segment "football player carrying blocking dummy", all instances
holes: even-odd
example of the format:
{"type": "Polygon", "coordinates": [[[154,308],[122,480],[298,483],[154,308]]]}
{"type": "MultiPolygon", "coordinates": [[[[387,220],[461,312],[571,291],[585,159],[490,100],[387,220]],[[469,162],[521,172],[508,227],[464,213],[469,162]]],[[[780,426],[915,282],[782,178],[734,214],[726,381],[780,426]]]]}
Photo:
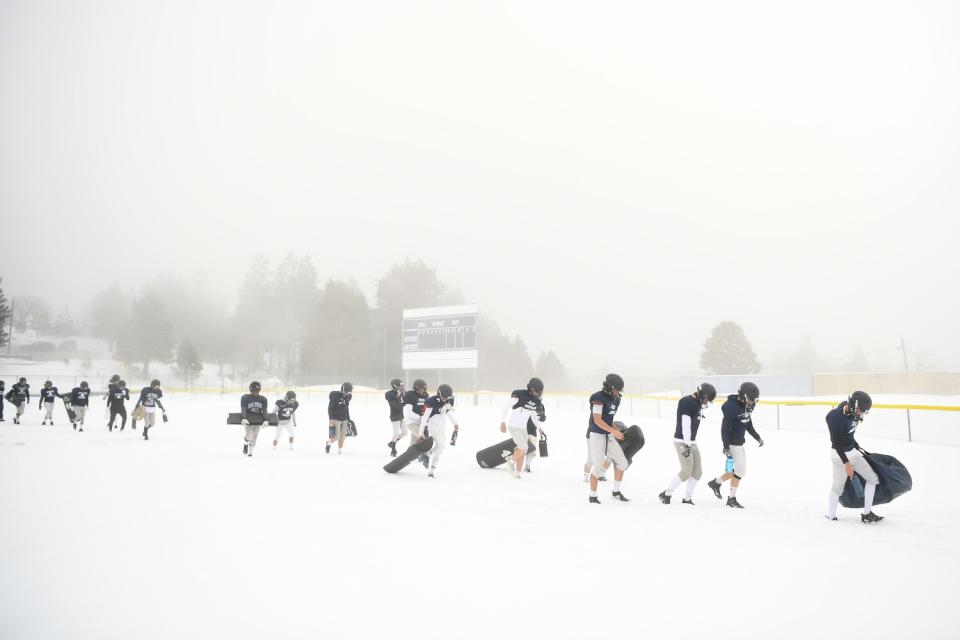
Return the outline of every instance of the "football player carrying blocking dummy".
{"type": "Polygon", "coordinates": [[[165,416],[167,414],[160,400],[163,395],[160,380],[154,378],[149,386],[143,388],[134,409],[135,412],[139,407],[143,406],[143,419],[144,423],[143,436],[143,440],[149,440],[148,432],[150,428],[156,425],[156,418],[158,406],[165,416]]]}
{"type": "Polygon", "coordinates": [[[114,427],[116,417],[121,415],[121,420],[120,431],[124,430],[128,416],[124,403],[130,399],[129,391],[126,386],[126,381],[118,379],[116,383],[110,385],[106,401],[109,409],[109,415],[108,430],[112,431],[114,427]]]}
{"type": "Polygon", "coordinates": [[[529,442],[527,423],[532,420],[537,430],[542,433],[540,426],[540,416],[543,411],[541,402],[544,386],[542,381],[538,378],[531,378],[524,389],[519,389],[512,392],[509,400],[504,407],[500,430],[503,434],[508,432],[513,439],[516,446],[513,454],[514,468],[514,477],[519,479],[524,466],[524,462],[529,442]]]}
{"type": "Polygon", "coordinates": [[[671,496],[681,483],[686,482],[686,492],[682,503],[693,505],[692,497],[695,486],[702,474],[702,464],[700,452],[695,441],[700,422],[703,418],[701,411],[716,399],[717,391],[710,383],[702,383],[695,393],[681,398],[678,403],[676,424],[674,438],[674,446],[680,465],[680,472],[671,479],[666,489],[657,496],[663,504],[670,504],[671,496]]]}
{"type": "Polygon", "coordinates": [[[753,382],[745,382],[739,387],[738,394],[730,394],[722,406],[722,417],[721,434],[724,455],[733,462],[733,472],[728,471],[716,478],[709,481],[708,485],[718,499],[723,499],[719,488],[727,480],[731,480],[731,489],[726,503],[728,507],[743,508],[736,498],[738,487],[746,473],[745,435],[748,431],[762,448],[764,442],[753,426],[751,415],[759,398],[759,388],[753,382]]]}
{"type": "Polygon", "coordinates": [[[29,390],[30,386],[27,382],[25,377],[20,377],[18,382],[11,386],[5,397],[9,401],[16,406],[16,413],[12,423],[16,424],[20,424],[20,419],[24,412],[27,405],[29,404],[30,398],[29,390]]]}
{"type": "Polygon", "coordinates": [[[61,397],[57,388],[53,384],[51,380],[46,380],[40,392],[40,403],[38,408],[45,411],[42,423],[45,426],[48,422],[52,427],[53,423],[53,412],[56,399],[61,397]]]}
{"type": "Polygon", "coordinates": [[[394,378],[391,382],[391,389],[386,392],[384,397],[388,404],[390,412],[390,419],[393,431],[392,438],[388,443],[391,453],[391,457],[396,457],[397,453],[396,447],[396,443],[408,433],[404,421],[404,394],[403,383],[399,378],[394,378]]]}
{"type": "Polygon", "coordinates": [[[296,398],[296,394],[292,389],[286,392],[285,397],[276,401],[277,425],[276,434],[273,443],[273,448],[275,450],[284,432],[288,433],[289,441],[289,448],[292,452],[294,441],[294,433],[293,429],[296,425],[295,411],[299,408],[299,404],[296,398]]]}
{"type": "Polygon", "coordinates": [[[344,381],[339,391],[332,391],[329,395],[328,411],[329,425],[329,436],[324,450],[328,454],[334,441],[338,442],[338,454],[341,454],[346,436],[347,424],[350,419],[349,404],[352,398],[352,383],[344,381]]]}
{"type": "Polygon", "coordinates": [[[524,472],[531,472],[531,460],[539,455],[539,440],[540,436],[546,437],[546,433],[542,428],[542,424],[546,421],[545,408],[541,399],[540,407],[538,413],[539,422],[536,425],[532,419],[528,419],[526,427],[528,439],[534,446],[534,450],[525,457],[524,472]]]}
{"type": "Polygon", "coordinates": [[[452,387],[446,384],[440,384],[436,395],[428,397],[424,404],[425,408],[420,420],[420,428],[421,438],[432,437],[434,442],[433,449],[427,454],[429,458],[428,477],[435,478],[437,465],[447,445],[447,419],[454,423],[454,437],[459,430],[459,424],[453,411],[454,399],[452,387]]]}
{"type": "Polygon", "coordinates": [[[241,412],[241,424],[245,429],[243,449],[242,454],[251,458],[260,432],[261,426],[267,422],[268,399],[260,394],[261,384],[257,381],[252,381],[248,387],[249,393],[243,395],[240,400],[241,412]]]}
{"type": "Polygon", "coordinates": [[[87,382],[83,380],[78,387],[73,388],[70,394],[70,402],[71,408],[74,412],[75,418],[73,425],[74,430],[84,431],[83,427],[87,410],[89,405],[89,398],[91,391],[87,382]]]}
{"type": "Polygon", "coordinates": [[[613,424],[616,413],[620,405],[624,382],[621,376],[612,372],[606,376],[602,385],[602,390],[595,393],[590,397],[591,413],[589,421],[589,443],[592,466],[589,479],[590,485],[589,503],[601,504],[597,495],[599,479],[605,459],[609,459],[615,467],[612,497],[617,501],[630,502],[621,492],[621,484],[624,473],[629,465],[619,443],[625,436],[613,424]]]}
{"type": "Polygon", "coordinates": [[[427,385],[425,381],[421,379],[416,379],[413,384],[413,389],[405,392],[403,395],[403,419],[404,425],[410,433],[410,445],[412,446],[420,437],[420,420],[425,408],[425,403],[429,395],[427,391],[427,385]]]}
{"type": "Polygon", "coordinates": [[[864,457],[854,434],[858,426],[872,406],[872,400],[866,392],[856,391],[825,416],[831,439],[831,460],[833,468],[833,481],[829,497],[827,519],[837,521],[836,512],[839,499],[843,492],[847,478],[852,478],[855,472],[865,479],[864,504],[860,520],[866,524],[876,523],[884,519],[871,511],[879,477],[864,457]]]}

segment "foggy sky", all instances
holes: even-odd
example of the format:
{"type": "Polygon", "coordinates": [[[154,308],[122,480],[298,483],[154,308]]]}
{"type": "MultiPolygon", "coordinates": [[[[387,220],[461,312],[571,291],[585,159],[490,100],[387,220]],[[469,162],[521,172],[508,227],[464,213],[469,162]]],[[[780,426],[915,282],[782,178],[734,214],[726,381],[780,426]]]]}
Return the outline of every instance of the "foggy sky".
{"type": "Polygon", "coordinates": [[[763,362],[794,350],[809,336],[820,355],[843,360],[861,345],[875,366],[900,366],[899,336],[929,365],[960,369],[960,341],[956,336],[960,175],[960,19],[955,2],[642,3],[520,2],[20,2],[0,1],[0,271],[7,294],[35,293],[77,312],[113,278],[132,288],[152,274],[202,272],[222,284],[231,299],[254,254],[310,253],[322,277],[354,278],[372,302],[376,277],[405,257],[422,259],[511,333],[520,333],[534,352],[552,347],[573,370],[693,371],[709,328],[726,318],[741,323],[763,362]]]}

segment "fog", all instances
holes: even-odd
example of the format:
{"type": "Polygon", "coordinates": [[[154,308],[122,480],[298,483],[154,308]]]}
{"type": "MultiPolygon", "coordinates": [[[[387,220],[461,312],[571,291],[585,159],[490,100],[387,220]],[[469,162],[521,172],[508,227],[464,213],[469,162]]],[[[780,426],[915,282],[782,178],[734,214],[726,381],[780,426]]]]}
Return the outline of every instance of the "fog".
{"type": "Polygon", "coordinates": [[[155,274],[205,275],[234,303],[241,278],[258,252],[276,261],[289,252],[311,255],[322,277],[353,278],[372,302],[377,277],[404,258],[421,259],[508,332],[521,335],[533,353],[552,348],[572,370],[696,371],[704,338],[722,319],[739,322],[765,365],[809,339],[821,355],[845,360],[859,345],[876,368],[900,368],[899,339],[927,368],[960,368],[960,342],[956,338],[960,172],[960,13],[952,2],[775,3],[393,2],[5,2],[0,3],[0,272],[7,295],[31,293],[81,313],[94,294],[115,279],[134,289],[155,274]]]}

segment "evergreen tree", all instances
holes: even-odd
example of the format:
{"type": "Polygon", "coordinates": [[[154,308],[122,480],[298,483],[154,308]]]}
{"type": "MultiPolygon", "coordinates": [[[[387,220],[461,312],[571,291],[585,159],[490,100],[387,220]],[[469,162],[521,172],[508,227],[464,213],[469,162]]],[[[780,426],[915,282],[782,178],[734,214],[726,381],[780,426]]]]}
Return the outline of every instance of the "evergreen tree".
{"type": "Polygon", "coordinates": [[[184,379],[184,388],[191,388],[195,379],[202,373],[203,365],[197,352],[189,338],[184,338],[178,347],[176,357],[177,368],[184,379]]]}
{"type": "Polygon", "coordinates": [[[562,363],[554,351],[551,350],[541,353],[537,359],[535,370],[536,376],[543,380],[546,388],[551,391],[557,392],[570,391],[574,390],[572,381],[566,368],[562,363]]]}
{"type": "Polygon", "coordinates": [[[737,323],[730,321],[723,321],[714,327],[710,335],[705,342],[700,359],[700,364],[705,373],[725,375],[730,374],[752,374],[760,372],[761,366],[757,360],[753,350],[742,329],[737,323]]]}
{"type": "Polygon", "coordinates": [[[855,349],[850,359],[845,364],[844,369],[848,372],[867,372],[871,370],[870,364],[861,347],[857,346],[855,349]]]}
{"type": "Polygon", "coordinates": [[[377,282],[376,295],[375,330],[379,337],[376,361],[380,362],[386,344],[386,361],[382,367],[387,371],[399,371],[401,364],[401,342],[402,310],[407,309],[463,303],[459,293],[451,289],[438,278],[435,269],[429,267],[421,261],[406,260],[402,263],[396,264],[377,282]]]}
{"type": "Polygon", "coordinates": [[[325,285],[315,312],[315,316],[304,350],[305,367],[312,373],[324,375],[328,380],[338,380],[344,376],[361,377],[371,374],[371,352],[374,341],[371,312],[367,301],[355,283],[331,280],[325,285]]]}
{"type": "MultiPolygon", "coordinates": [[[[0,287],[0,348],[8,345],[10,338],[8,331],[8,325],[11,313],[11,311],[4,293],[2,287],[0,287]]],[[[2,284],[2,278],[0,278],[0,284],[2,284]]]]}
{"type": "Polygon", "coordinates": [[[121,288],[115,280],[106,290],[100,292],[93,298],[90,309],[91,329],[93,336],[107,342],[111,351],[115,349],[117,343],[130,320],[130,312],[131,300],[130,295],[121,288]]]}
{"type": "Polygon", "coordinates": [[[167,320],[163,303],[153,291],[147,290],[133,302],[130,320],[118,345],[118,355],[128,362],[144,362],[144,377],[149,377],[149,366],[152,361],[168,362],[174,345],[172,324],[167,320]]]}
{"type": "Polygon", "coordinates": [[[802,340],[797,352],[791,357],[788,366],[790,370],[795,373],[813,373],[822,369],[822,363],[814,347],[811,338],[807,337],[802,340]]]}

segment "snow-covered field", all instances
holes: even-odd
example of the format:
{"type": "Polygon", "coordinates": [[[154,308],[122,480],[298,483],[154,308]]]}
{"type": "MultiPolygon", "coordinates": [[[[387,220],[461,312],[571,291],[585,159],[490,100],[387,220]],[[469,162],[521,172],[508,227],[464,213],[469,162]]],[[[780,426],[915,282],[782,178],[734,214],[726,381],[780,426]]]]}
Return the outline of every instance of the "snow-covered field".
{"type": "Polygon", "coordinates": [[[960,636],[960,614],[954,604],[960,588],[960,502],[954,495],[960,476],[960,448],[872,437],[869,416],[858,437],[866,448],[896,455],[912,470],[915,491],[876,510],[887,519],[875,527],[861,525],[856,511],[844,510],[838,523],[823,519],[830,474],[826,429],[777,431],[769,419],[757,420],[766,447],[748,445],[750,470],[738,495],[746,510],[726,509],[708,490],[704,482],[721,471],[718,408],[700,430],[706,468],[693,506],[659,504],[656,496],[676,469],[670,406],[659,420],[646,408],[632,419],[628,403],[619,418],[643,426],[647,441],[623,483],[631,504],[613,504],[604,485],[599,506],[589,505],[582,477],[587,413],[576,407],[548,407],[551,455],[518,481],[502,470],[481,470],[474,461],[475,450],[503,439],[495,406],[459,407],[462,429],[457,446],[447,450],[435,481],[417,464],[394,476],[383,472],[390,429],[383,400],[361,397],[352,409],[360,431],[341,456],[324,454],[326,404],[318,395],[303,399],[295,451],[271,450],[272,429],[264,433],[254,458],[242,457],[240,427],[224,426],[225,413],[236,410],[237,397],[171,396],[164,399],[171,418],[144,443],[138,432],[107,433],[101,407],[92,410],[86,434],[72,432],[59,406],[56,427],[41,427],[35,403],[22,426],[0,423],[0,638],[420,638],[799,638],[804,637],[947,638],[960,636]]]}

